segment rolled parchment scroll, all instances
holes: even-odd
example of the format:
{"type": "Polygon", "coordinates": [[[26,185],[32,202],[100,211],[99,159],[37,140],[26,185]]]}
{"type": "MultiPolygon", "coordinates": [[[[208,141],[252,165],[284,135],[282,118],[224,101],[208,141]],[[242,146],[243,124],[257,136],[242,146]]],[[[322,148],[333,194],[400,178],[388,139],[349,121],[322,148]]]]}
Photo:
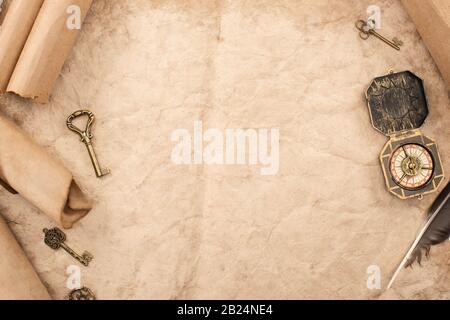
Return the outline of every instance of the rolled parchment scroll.
{"type": "Polygon", "coordinates": [[[33,267],[27,258],[24,252],[11,232],[5,220],[0,215],[0,300],[48,300],[50,297],[47,290],[40,280],[33,267]]]}
{"type": "Polygon", "coordinates": [[[448,40],[450,37],[450,1],[446,0],[401,0],[404,6],[414,22],[417,29],[429,50],[450,90],[450,41],[448,40]]]}
{"type": "Polygon", "coordinates": [[[4,13],[4,21],[0,33],[0,91],[5,92],[18,60],[37,16],[44,0],[15,0],[10,3],[7,8],[8,14],[4,13]]]}
{"type": "Polygon", "coordinates": [[[86,215],[91,210],[91,205],[74,180],[71,173],[58,161],[49,155],[44,149],[33,142],[30,137],[26,134],[11,121],[0,115],[0,178],[3,185],[10,191],[14,190],[44,213],[53,219],[64,228],[71,228],[74,223],[86,215]]]}
{"type": "Polygon", "coordinates": [[[7,9],[0,33],[0,92],[13,92],[21,96],[33,99],[38,102],[43,103],[48,102],[51,92],[64,64],[74,45],[82,23],[91,5],[93,0],[13,0],[7,9]]]}

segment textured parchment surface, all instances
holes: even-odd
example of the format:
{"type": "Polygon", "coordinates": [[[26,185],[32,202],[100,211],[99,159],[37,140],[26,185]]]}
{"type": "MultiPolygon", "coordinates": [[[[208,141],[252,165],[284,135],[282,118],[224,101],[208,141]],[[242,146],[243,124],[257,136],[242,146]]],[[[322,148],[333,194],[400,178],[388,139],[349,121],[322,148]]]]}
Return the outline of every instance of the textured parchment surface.
{"type": "MultiPolygon", "coordinates": [[[[386,73],[388,69],[411,70],[424,79],[431,112],[422,131],[438,142],[446,171],[450,174],[449,101],[445,86],[429,54],[400,3],[395,1],[218,1],[95,0],[73,52],[67,62],[49,104],[43,106],[9,95],[0,99],[2,109],[41,144],[68,166],[81,186],[96,201],[92,213],[67,233],[71,245],[80,251],[86,249],[96,255],[91,267],[82,269],[82,283],[95,291],[100,299],[175,298],[450,298],[449,243],[432,249],[432,259],[422,268],[403,271],[392,291],[367,290],[367,266],[380,265],[384,287],[422,222],[424,213],[436,195],[420,200],[401,201],[390,195],[385,188],[378,155],[387,139],[372,128],[363,95],[372,78],[386,73]],[[262,177],[257,166],[178,166],[171,164],[171,132],[179,127],[191,129],[195,120],[202,120],[207,128],[280,128],[280,173],[273,177],[262,177]],[[96,179],[85,149],[77,137],[65,127],[65,118],[79,107],[89,107],[97,116],[94,144],[101,163],[114,173],[103,180],[96,179]],[[361,41],[354,27],[355,19],[364,17],[368,4],[378,4],[382,10],[383,35],[400,37],[405,43],[400,53],[375,39],[361,41]]],[[[53,297],[60,300],[67,295],[65,268],[74,262],[66,253],[49,250],[42,242],[42,229],[52,222],[18,197],[0,190],[0,210],[15,223],[11,225],[53,297]]]]}
{"type": "Polygon", "coordinates": [[[40,280],[34,269],[9,229],[5,220],[0,215],[0,253],[2,258],[0,261],[0,299],[5,300],[18,299],[22,300],[39,299],[51,299],[45,287],[40,280]]]}

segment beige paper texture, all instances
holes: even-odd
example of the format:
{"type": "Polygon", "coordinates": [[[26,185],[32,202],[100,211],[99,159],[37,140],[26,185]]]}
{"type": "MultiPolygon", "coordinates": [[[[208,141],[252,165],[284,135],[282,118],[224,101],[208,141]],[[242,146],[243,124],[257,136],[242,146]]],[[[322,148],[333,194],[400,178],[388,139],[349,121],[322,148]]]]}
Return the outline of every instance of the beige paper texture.
{"type": "Polygon", "coordinates": [[[415,24],[420,34],[423,39],[447,83],[448,87],[450,91],[450,1],[446,0],[401,0],[415,24]]]}
{"type": "Polygon", "coordinates": [[[1,26],[0,37],[0,93],[4,93],[9,83],[10,79],[32,27],[39,11],[44,0],[13,0],[7,9],[8,14],[5,15],[5,19],[1,26]]]}
{"type": "Polygon", "coordinates": [[[0,38],[0,65],[1,69],[0,84],[1,91],[13,92],[24,97],[34,99],[39,102],[47,103],[55,82],[67,57],[70,53],[78,35],[79,29],[69,28],[67,23],[74,11],[68,9],[78,7],[80,11],[80,23],[82,23],[93,0],[18,0],[12,3],[6,15],[4,23],[4,29],[0,38]]]}
{"type": "Polygon", "coordinates": [[[23,197],[65,228],[69,228],[77,221],[87,214],[91,208],[90,203],[74,181],[71,173],[59,162],[52,157],[11,121],[0,115],[0,178],[23,197]]]}
{"type": "Polygon", "coordinates": [[[27,258],[23,250],[15,238],[4,219],[0,215],[0,300],[48,300],[50,297],[45,287],[42,283],[33,267],[27,258]]]}
{"type": "MultiPolygon", "coordinates": [[[[83,284],[94,290],[99,299],[359,299],[395,298],[404,299],[450,298],[450,241],[432,249],[431,258],[420,267],[401,271],[393,289],[386,293],[383,289],[423,222],[426,210],[438,194],[427,195],[423,200],[400,201],[387,191],[378,155],[388,139],[371,126],[364,93],[373,78],[387,73],[389,69],[413,71],[424,80],[430,113],[421,131],[437,142],[446,172],[450,174],[450,106],[445,83],[413,23],[398,0],[377,0],[382,12],[382,34],[390,38],[396,36],[405,43],[399,52],[375,38],[361,40],[354,26],[356,19],[365,17],[372,0],[195,0],[95,0],[88,15],[76,45],[57,82],[49,106],[44,108],[13,95],[0,96],[1,108],[50,152],[58,154],[96,202],[95,211],[70,232],[70,243],[95,254],[94,264],[83,275],[83,284]],[[280,128],[280,170],[276,176],[261,176],[259,166],[237,165],[175,165],[170,158],[175,144],[170,138],[175,129],[187,129],[192,134],[194,121],[202,120],[205,129],[250,128],[280,128]],[[112,174],[100,181],[96,178],[84,146],[64,124],[66,117],[82,106],[88,106],[98,119],[93,129],[95,150],[102,165],[112,169],[112,174]],[[370,272],[379,266],[381,289],[367,287],[370,272]]],[[[17,235],[28,251],[41,256],[36,268],[49,287],[54,298],[63,299],[67,296],[64,271],[58,262],[73,263],[69,255],[49,250],[30,232],[18,230],[17,235]]],[[[43,217],[27,214],[28,206],[0,189],[0,199],[5,215],[26,226],[38,226],[43,217]]]]}

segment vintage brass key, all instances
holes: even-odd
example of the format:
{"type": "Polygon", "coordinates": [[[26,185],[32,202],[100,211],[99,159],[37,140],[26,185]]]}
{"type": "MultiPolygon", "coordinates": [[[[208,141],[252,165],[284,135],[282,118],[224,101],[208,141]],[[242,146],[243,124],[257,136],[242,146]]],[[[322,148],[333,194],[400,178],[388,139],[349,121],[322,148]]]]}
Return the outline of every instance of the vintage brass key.
{"type": "Polygon", "coordinates": [[[87,110],[79,110],[70,115],[67,120],[67,127],[71,130],[80,135],[82,141],[86,146],[88,150],[90,158],[95,170],[96,175],[98,178],[102,177],[111,173],[110,169],[102,169],[100,166],[92,145],[93,136],[91,132],[91,128],[95,120],[94,114],[87,110]],[[88,120],[85,131],[80,130],[80,129],[73,125],[73,120],[82,116],[87,116],[88,120]]]}
{"type": "Polygon", "coordinates": [[[404,43],[396,38],[392,40],[390,40],[381,35],[377,32],[368,26],[367,22],[363,20],[358,20],[355,24],[356,28],[360,31],[359,35],[361,39],[366,40],[372,35],[376,37],[384,42],[393,48],[397,50],[400,50],[400,46],[404,43]]]}
{"type": "Polygon", "coordinates": [[[85,251],[81,256],[65,244],[66,236],[64,232],[58,228],[54,228],[52,229],[44,229],[43,231],[45,235],[44,241],[46,245],[55,250],[62,248],[67,252],[73,257],[85,266],[87,267],[94,257],[89,252],[85,251]]]}

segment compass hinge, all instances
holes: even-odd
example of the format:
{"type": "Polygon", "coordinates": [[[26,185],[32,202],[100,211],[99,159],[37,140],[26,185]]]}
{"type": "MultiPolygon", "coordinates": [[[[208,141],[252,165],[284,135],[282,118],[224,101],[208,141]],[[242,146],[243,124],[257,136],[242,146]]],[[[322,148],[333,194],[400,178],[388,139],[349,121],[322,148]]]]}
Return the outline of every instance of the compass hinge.
{"type": "Polygon", "coordinates": [[[421,135],[421,133],[419,129],[415,129],[413,130],[409,130],[400,132],[396,132],[395,134],[390,135],[390,139],[395,140],[401,140],[415,136],[420,135],[421,135]]]}

